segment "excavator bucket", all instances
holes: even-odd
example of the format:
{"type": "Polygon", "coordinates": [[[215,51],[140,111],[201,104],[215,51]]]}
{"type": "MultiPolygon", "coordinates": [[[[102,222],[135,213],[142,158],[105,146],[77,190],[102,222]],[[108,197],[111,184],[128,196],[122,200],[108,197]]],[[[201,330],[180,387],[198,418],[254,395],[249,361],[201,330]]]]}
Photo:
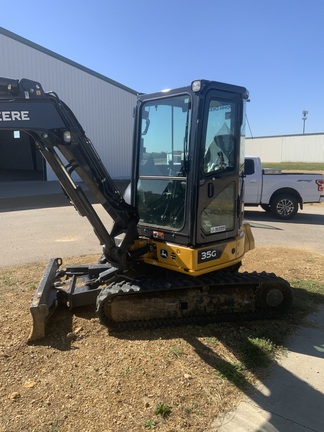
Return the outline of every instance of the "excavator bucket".
{"type": "Polygon", "coordinates": [[[48,320],[54,311],[58,303],[57,295],[58,291],[54,286],[54,282],[56,275],[58,269],[63,262],[60,258],[50,260],[45,270],[41,281],[30,306],[30,311],[33,319],[32,328],[28,340],[30,342],[43,338],[45,335],[45,327],[48,320]]]}

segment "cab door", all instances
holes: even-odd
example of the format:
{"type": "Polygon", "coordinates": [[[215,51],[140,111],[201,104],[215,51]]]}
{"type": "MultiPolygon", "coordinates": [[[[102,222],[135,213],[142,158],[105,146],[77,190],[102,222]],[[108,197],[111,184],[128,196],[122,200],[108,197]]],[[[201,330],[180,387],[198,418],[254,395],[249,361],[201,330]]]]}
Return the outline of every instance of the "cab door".
{"type": "Polygon", "coordinates": [[[212,243],[236,236],[238,232],[241,210],[241,203],[240,198],[242,185],[239,173],[240,167],[240,134],[242,115],[240,108],[242,102],[239,95],[230,95],[212,91],[206,95],[203,119],[203,124],[199,149],[200,179],[198,193],[198,204],[196,234],[197,244],[207,244],[212,243]]]}

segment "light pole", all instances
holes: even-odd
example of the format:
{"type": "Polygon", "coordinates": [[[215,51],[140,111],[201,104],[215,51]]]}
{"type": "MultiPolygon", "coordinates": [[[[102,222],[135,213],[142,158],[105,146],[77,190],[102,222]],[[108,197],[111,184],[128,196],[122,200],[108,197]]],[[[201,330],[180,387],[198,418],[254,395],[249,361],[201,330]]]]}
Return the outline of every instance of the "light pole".
{"type": "Polygon", "coordinates": [[[303,112],[302,110],[303,118],[302,116],[303,124],[303,135],[305,132],[305,123],[307,119],[307,117],[308,111],[304,110],[303,112]]]}

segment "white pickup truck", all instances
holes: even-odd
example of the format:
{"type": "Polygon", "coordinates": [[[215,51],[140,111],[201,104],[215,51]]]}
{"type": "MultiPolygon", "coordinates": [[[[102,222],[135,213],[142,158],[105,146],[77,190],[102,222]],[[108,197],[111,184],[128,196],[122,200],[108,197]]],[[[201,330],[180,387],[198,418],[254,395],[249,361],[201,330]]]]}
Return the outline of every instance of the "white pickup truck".
{"type": "Polygon", "coordinates": [[[294,217],[298,210],[298,206],[302,209],[304,203],[315,203],[324,202],[324,177],[320,174],[292,173],[283,173],[279,170],[267,169],[262,169],[260,157],[248,156],[245,159],[245,172],[244,201],[246,206],[256,206],[260,205],[264,210],[270,212],[277,217],[281,219],[290,219],[294,217]]]}

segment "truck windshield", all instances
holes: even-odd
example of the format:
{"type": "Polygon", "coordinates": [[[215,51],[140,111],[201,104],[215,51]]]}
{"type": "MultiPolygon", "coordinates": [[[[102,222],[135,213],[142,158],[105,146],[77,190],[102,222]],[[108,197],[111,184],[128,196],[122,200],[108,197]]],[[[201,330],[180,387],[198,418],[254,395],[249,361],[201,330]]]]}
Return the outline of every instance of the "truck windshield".
{"type": "Polygon", "coordinates": [[[146,102],[143,104],[141,112],[142,119],[141,130],[141,147],[139,165],[139,178],[137,188],[138,209],[140,217],[140,223],[151,224],[179,229],[183,226],[186,183],[187,162],[189,149],[189,138],[191,110],[190,98],[188,94],[146,102]]]}

